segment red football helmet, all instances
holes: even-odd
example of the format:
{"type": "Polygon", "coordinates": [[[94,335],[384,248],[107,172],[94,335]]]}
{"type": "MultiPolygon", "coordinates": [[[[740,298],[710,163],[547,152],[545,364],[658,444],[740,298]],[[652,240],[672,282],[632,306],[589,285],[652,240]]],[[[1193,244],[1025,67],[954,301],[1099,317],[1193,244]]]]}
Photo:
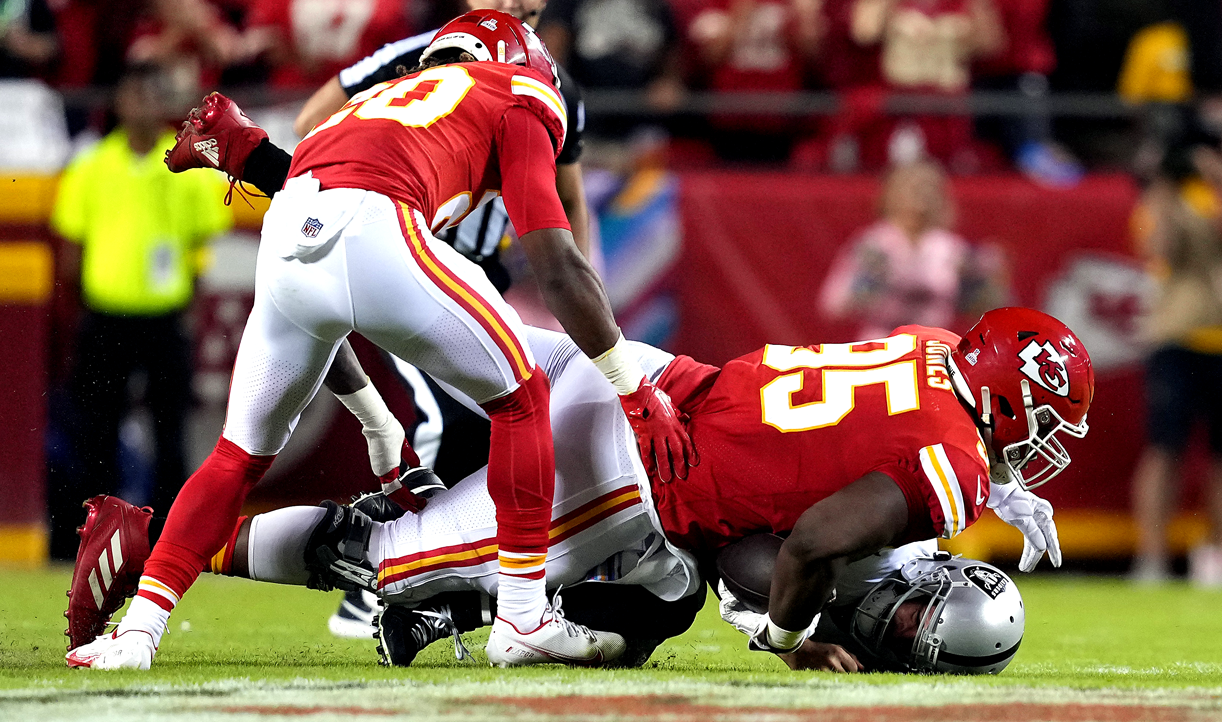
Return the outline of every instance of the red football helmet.
{"type": "Polygon", "coordinates": [[[1049,315],[1027,308],[1005,308],[989,311],[966,333],[950,356],[951,377],[960,395],[976,409],[991,447],[994,464],[1004,462],[1023,489],[1031,489],[1049,481],[1069,465],[1071,459],[1056,436],[1061,431],[1080,439],[1088,432],[1086,416],[1094,394],[1094,375],[1090,358],[1083,344],[1068,327],[1049,315]]]}
{"type": "Polygon", "coordinates": [[[494,10],[475,10],[460,16],[442,27],[421,56],[422,62],[441,49],[456,48],[469,53],[479,61],[506,63],[527,67],[551,79],[554,86],[559,89],[560,81],[555,63],[547,49],[531,28],[509,14],[494,10]]]}

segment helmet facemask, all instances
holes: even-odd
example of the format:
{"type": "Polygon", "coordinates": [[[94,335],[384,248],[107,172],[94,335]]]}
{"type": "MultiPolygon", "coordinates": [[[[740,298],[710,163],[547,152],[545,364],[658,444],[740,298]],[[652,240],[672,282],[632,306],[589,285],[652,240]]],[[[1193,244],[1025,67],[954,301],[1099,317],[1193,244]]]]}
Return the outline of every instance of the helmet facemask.
{"type": "Polygon", "coordinates": [[[918,672],[933,672],[941,640],[933,631],[939,620],[952,586],[951,578],[945,569],[938,567],[921,574],[911,581],[905,579],[902,573],[897,573],[876,585],[857,607],[850,626],[850,634],[874,653],[903,669],[918,672]],[[888,633],[894,623],[896,614],[904,604],[911,601],[924,603],[912,642],[900,645],[888,633]]]}
{"type": "MultiPolygon", "coordinates": [[[[1071,424],[1063,419],[1054,408],[1046,404],[1035,408],[1029,382],[1024,378],[1020,383],[1023,397],[1023,410],[1028,432],[1028,438],[1005,445],[1001,450],[999,461],[1009,467],[1013,477],[1023,489],[1030,490],[1045,484],[1064,470],[1071,462],[1070,456],[1056,435],[1063,432],[1075,438],[1083,438],[1089,430],[1085,415],[1079,425],[1071,424]]],[[[989,394],[989,387],[982,387],[982,408],[988,409],[987,403],[989,394]]],[[[982,423],[991,428],[991,420],[987,411],[981,414],[982,423]]]]}

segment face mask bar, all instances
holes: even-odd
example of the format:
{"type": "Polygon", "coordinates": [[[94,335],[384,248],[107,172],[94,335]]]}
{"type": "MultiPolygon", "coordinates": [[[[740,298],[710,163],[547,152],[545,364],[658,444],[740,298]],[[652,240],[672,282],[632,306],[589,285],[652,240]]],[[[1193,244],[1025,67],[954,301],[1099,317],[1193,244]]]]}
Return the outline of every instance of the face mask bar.
{"type": "Polygon", "coordinates": [[[952,584],[949,574],[943,567],[922,574],[912,581],[897,576],[882,583],[866,597],[856,610],[850,629],[851,634],[870,650],[910,670],[923,672],[934,670],[941,639],[931,631],[944,609],[952,584]],[[905,660],[886,646],[886,633],[900,607],[917,594],[928,596],[910,652],[905,660]],[[895,598],[879,609],[876,600],[879,591],[888,591],[895,598]]]}
{"type": "Polygon", "coordinates": [[[1048,482],[1068,466],[1071,458],[1055,435],[1062,431],[1075,438],[1083,438],[1089,429],[1085,418],[1076,426],[1064,421],[1050,405],[1043,405],[1035,409],[1029,383],[1024,379],[1021,383],[1024,407],[1029,431],[1028,439],[1008,445],[1003,450],[1003,460],[1014,472],[1021,487],[1026,490],[1034,489],[1048,482]]]}

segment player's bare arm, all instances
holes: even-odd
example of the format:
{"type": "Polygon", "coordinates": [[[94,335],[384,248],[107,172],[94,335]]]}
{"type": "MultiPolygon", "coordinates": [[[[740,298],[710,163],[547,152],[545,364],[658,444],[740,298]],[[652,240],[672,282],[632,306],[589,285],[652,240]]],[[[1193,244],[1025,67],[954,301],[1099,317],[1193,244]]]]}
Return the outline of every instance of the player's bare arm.
{"type": "Polygon", "coordinates": [[[343,88],[338,75],[333,77],[315,91],[313,95],[308,99],[294,122],[293,128],[295,133],[300,137],[304,137],[310,130],[344,106],[348,101],[349,97],[343,88]]]}
{"type": "MultiPolygon", "coordinates": [[[[801,516],[778,554],[769,597],[769,633],[773,625],[781,630],[805,630],[833,593],[837,577],[849,561],[874,552],[899,540],[908,525],[908,507],[903,493],[891,478],[879,472],[871,472],[811,507],[801,516]]],[[[773,643],[775,649],[787,649],[795,645],[779,646],[773,643]]]]}
{"type": "Polygon", "coordinates": [[[590,259],[589,213],[585,195],[582,167],[579,161],[575,163],[557,164],[556,189],[572,229],[573,239],[577,248],[586,259],[590,259]]]}
{"type": "Polygon", "coordinates": [[[651,383],[627,349],[599,277],[576,246],[555,189],[555,144],[542,123],[525,108],[512,108],[501,120],[497,135],[502,177],[502,194],[511,220],[522,233],[520,240],[546,304],[575,342],[616,388],[637,438],[646,469],[657,473],[659,479],[686,478],[689,465],[698,463],[692,444],[668,396],[651,383]]]}
{"type": "Polygon", "coordinates": [[[618,341],[620,334],[603,287],[597,273],[579,250],[572,232],[566,229],[548,228],[531,232],[521,237],[522,247],[536,276],[543,298],[549,309],[561,323],[581,350],[591,357],[596,357],[608,351],[618,341]]]}

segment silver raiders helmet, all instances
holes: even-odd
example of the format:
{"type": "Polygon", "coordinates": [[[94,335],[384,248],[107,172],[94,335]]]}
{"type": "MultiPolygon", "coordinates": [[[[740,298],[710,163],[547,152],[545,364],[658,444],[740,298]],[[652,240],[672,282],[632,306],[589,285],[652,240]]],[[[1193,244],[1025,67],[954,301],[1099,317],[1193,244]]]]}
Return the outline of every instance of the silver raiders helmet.
{"type": "Polygon", "coordinates": [[[1025,617],[1023,601],[1014,581],[996,567],[979,561],[954,557],[943,551],[931,557],[913,559],[874,586],[859,604],[852,618],[850,630],[853,636],[870,650],[898,668],[914,672],[957,674],[995,674],[1001,672],[1015,656],[1024,633],[1025,617]]]}

